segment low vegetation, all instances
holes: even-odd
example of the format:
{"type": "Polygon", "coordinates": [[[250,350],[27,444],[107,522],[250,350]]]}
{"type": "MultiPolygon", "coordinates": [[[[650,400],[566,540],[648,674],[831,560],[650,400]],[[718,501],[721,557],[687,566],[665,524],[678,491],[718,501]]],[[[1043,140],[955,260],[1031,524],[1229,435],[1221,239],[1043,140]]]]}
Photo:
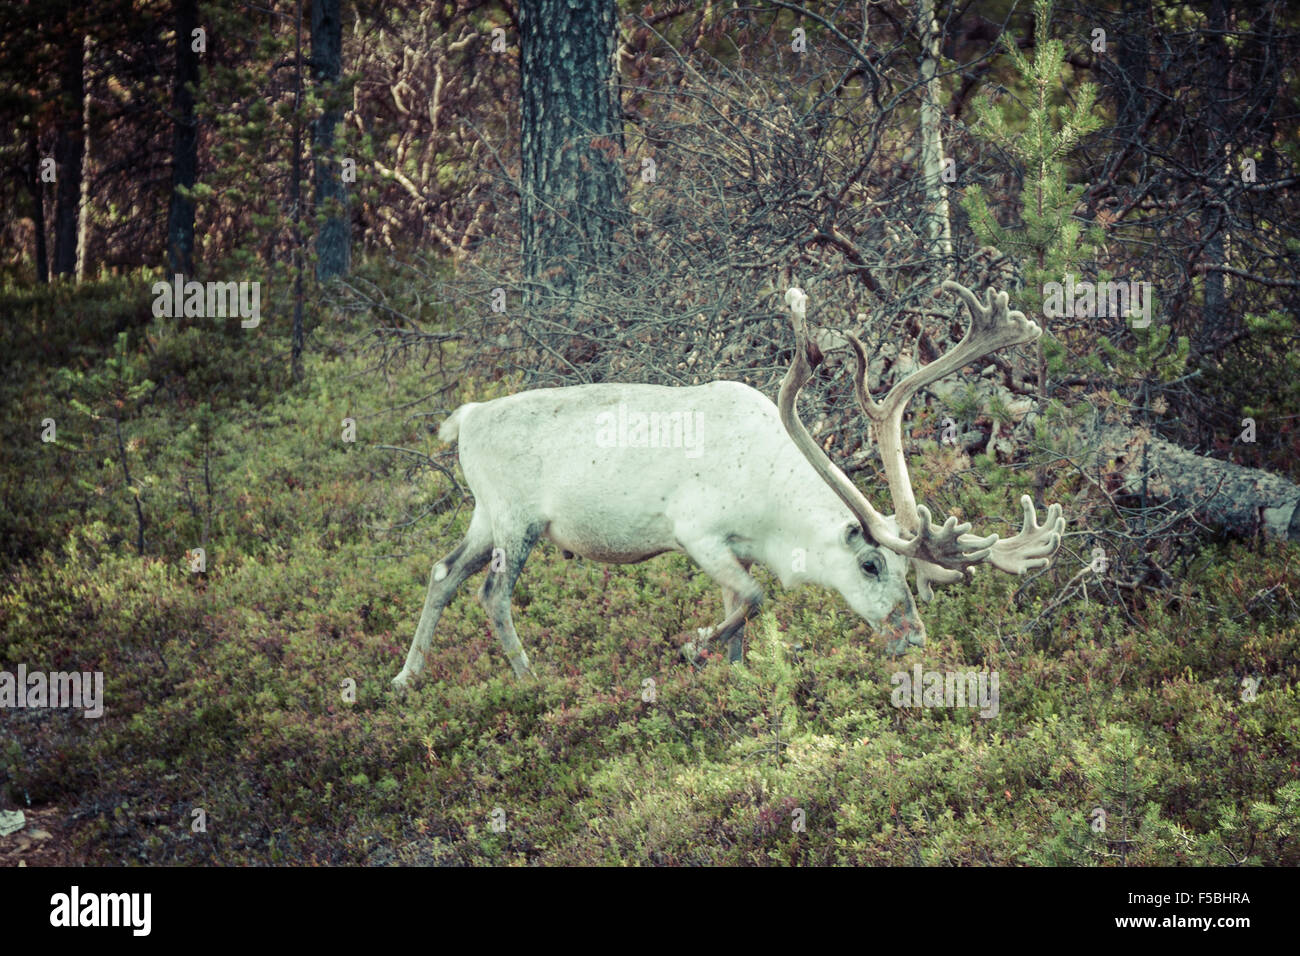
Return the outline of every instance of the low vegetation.
{"type": "MultiPolygon", "coordinates": [[[[104,672],[107,710],[100,720],[57,708],[0,713],[0,807],[58,809],[69,858],[85,863],[358,864],[1295,864],[1300,863],[1300,592],[1295,549],[1206,541],[1168,589],[1116,607],[1080,601],[1045,612],[1056,578],[1024,582],[987,572],[925,609],[930,646],[895,659],[833,593],[783,590],[765,576],[769,600],[749,632],[746,665],[682,660],[680,644],[721,617],[721,597],[706,577],[679,555],[619,569],[568,559],[544,544],[529,563],[515,595],[516,622],[537,674],[515,681],[467,584],[441,621],[425,681],[403,701],[389,694],[419,614],[430,566],[463,532],[471,508],[443,474],[381,444],[428,454],[440,450],[424,411],[510,391],[517,382],[444,382],[433,363],[382,376],[366,373],[352,344],[364,337],[368,318],[321,312],[302,386],[284,391],[285,323],[272,317],[254,331],[213,323],[165,327],[149,313],[147,280],[120,279],[4,294],[0,349],[4,365],[0,667],[104,672]],[[997,716],[962,707],[894,707],[895,674],[922,671],[997,673],[997,716]],[[194,547],[203,547],[206,571],[191,570],[194,547]],[[55,419],[56,440],[40,440],[45,418],[55,419]],[[356,421],[356,442],[343,441],[345,418],[356,421]]],[[[919,473],[947,512],[1016,516],[1016,480],[979,481],[991,464],[958,477],[919,473]]]]}

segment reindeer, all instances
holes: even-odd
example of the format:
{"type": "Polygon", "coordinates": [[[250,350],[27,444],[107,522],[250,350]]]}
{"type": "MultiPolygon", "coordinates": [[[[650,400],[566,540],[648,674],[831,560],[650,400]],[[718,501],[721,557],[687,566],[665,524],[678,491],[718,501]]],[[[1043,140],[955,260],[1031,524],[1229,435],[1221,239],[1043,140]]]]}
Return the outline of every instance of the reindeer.
{"type": "Polygon", "coordinates": [[[902,418],[909,399],[923,387],[995,351],[1034,340],[1042,330],[1019,311],[1008,311],[1008,294],[988,289],[983,303],[966,287],[948,280],[942,287],[963,299],[971,316],[965,335],[953,349],[895,384],[879,404],[868,394],[866,349],[854,334],[845,336],[856,358],[855,397],[873,428],[896,511],[883,516],[812,439],[797,414],[796,398],[824,356],[808,335],[805,294],[795,287],[785,293],[797,344],[775,406],[761,391],[724,380],[690,388],[605,383],[533,390],[457,408],[438,430],[441,440],[459,443],[459,459],[476,504],[465,539],[433,567],[422,613],[404,665],[392,684],[402,691],[422,672],[436,623],[456,590],[468,577],[493,562],[479,599],[517,677],[530,673],[530,663],[513,625],[511,592],[533,547],[545,535],[565,552],[608,564],[637,563],[671,550],[688,554],[722,588],[726,618],[700,636],[727,645],[730,660],[742,658],[744,626],[760,606],[762,592],[749,571],[756,562],[772,570],[785,588],[812,582],[834,590],[882,636],[893,655],[925,643],[926,633],[905,577],[914,566],[919,596],[929,602],[934,587],[964,579],[981,563],[1013,575],[1048,566],[1066,527],[1059,503],[1051,505],[1041,526],[1030,496],[1022,496],[1022,530],[1011,539],[970,534],[971,525],[950,517],[940,526],[915,499],[903,451],[902,418]],[[668,440],[644,426],[656,417],[673,423],[668,440]]]}

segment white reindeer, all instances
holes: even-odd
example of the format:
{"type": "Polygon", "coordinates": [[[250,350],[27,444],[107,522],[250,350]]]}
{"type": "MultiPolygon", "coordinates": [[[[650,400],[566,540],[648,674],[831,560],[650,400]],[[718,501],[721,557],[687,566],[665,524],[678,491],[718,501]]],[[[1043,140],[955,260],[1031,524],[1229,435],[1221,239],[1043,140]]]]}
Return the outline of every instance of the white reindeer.
{"type": "Polygon", "coordinates": [[[1048,565],[1066,526],[1059,504],[1052,504],[1042,526],[1030,497],[1023,496],[1023,529],[1009,540],[975,536],[952,516],[940,526],[914,497],[902,448],[902,415],[917,390],[997,350],[1031,341],[1042,331],[1019,311],[1007,311],[1008,295],[989,289],[983,303],[966,287],[946,281],[943,288],[962,297],[972,315],[965,336],[951,351],[894,385],[880,404],[867,394],[865,348],[853,334],[846,336],[856,356],[855,394],[875,433],[897,514],[881,515],[807,433],[796,411],[796,397],[823,356],[807,335],[805,293],[793,287],[786,294],[796,337],[795,355],[775,405],[762,393],[742,383],[721,381],[691,388],[607,383],[535,390],[460,407],[440,426],[440,439],[459,442],[459,459],[476,503],[468,531],[456,548],[434,566],[416,634],[394,687],[404,690],[423,670],[436,623],[458,586],[497,557],[480,598],[516,675],[528,674],[530,664],[511,620],[511,592],[533,546],[546,535],[565,552],[608,563],[635,563],[672,550],[686,553],[723,588],[726,617],[704,636],[728,643],[731,660],[740,658],[744,625],[759,605],[762,591],[748,571],[755,562],[768,567],[787,588],[809,582],[833,589],[885,638],[891,654],[925,642],[925,629],[906,581],[909,564],[916,568],[918,594],[928,602],[933,586],[960,580],[982,562],[1014,574],[1048,565]],[[648,424],[656,419],[681,424],[679,433],[651,435],[648,424]]]}

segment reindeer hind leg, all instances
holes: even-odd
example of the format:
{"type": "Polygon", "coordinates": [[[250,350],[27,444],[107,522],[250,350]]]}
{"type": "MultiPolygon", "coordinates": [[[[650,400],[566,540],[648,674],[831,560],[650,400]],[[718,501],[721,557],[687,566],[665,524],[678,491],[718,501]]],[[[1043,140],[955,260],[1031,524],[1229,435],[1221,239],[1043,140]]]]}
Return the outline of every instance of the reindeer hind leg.
{"type": "Polygon", "coordinates": [[[492,631],[498,638],[516,676],[523,677],[530,672],[530,664],[514,626],[511,611],[511,595],[528,557],[541,535],[542,528],[534,525],[522,529],[496,528],[493,568],[489,572],[480,594],[480,600],[487,614],[492,631]],[[497,559],[503,564],[497,568],[497,559]]]}

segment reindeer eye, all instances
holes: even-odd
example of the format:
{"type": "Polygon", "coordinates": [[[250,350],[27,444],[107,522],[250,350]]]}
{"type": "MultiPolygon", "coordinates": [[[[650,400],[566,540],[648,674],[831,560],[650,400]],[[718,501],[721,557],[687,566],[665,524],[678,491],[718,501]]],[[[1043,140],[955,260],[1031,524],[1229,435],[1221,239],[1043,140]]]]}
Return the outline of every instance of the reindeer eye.
{"type": "Polygon", "coordinates": [[[874,560],[867,560],[861,564],[862,571],[869,576],[874,577],[879,577],[879,568],[877,564],[874,560]]]}

